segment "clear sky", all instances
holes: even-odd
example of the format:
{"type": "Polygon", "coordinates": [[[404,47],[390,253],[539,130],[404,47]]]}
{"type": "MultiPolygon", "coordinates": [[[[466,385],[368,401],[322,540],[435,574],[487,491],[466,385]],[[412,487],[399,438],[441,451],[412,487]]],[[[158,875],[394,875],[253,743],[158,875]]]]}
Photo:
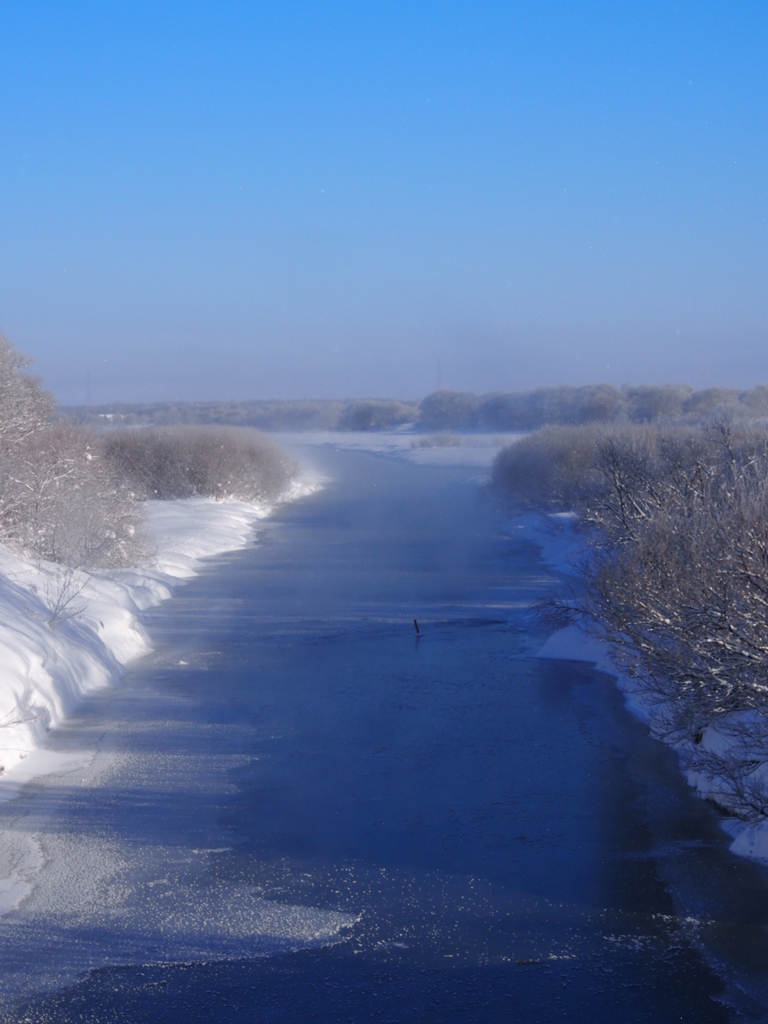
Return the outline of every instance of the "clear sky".
{"type": "Polygon", "coordinates": [[[764,0],[561,2],[557,0],[425,0],[104,2],[10,0],[0,5],[0,329],[35,359],[46,384],[63,402],[91,401],[364,395],[421,396],[439,385],[481,392],[598,381],[748,386],[768,378],[768,7],[764,0]]]}

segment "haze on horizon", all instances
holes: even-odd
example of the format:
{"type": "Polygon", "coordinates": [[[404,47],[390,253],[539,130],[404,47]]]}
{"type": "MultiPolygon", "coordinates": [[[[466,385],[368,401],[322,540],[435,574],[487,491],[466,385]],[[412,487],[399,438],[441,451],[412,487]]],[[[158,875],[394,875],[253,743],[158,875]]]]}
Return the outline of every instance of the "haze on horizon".
{"type": "Polygon", "coordinates": [[[768,10],[763,3],[564,2],[410,3],[148,3],[104,5],[31,1],[4,5],[0,35],[0,329],[36,360],[36,370],[61,402],[389,395],[415,399],[439,386],[480,392],[605,381],[749,387],[768,378],[766,50],[768,10]]]}

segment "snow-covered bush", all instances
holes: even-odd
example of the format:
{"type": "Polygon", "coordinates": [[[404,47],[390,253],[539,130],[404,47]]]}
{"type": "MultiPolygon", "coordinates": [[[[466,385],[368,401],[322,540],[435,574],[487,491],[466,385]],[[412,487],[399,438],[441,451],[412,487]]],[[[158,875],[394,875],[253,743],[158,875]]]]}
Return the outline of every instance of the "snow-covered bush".
{"type": "Polygon", "coordinates": [[[479,397],[471,393],[441,390],[428,395],[420,402],[419,417],[416,424],[417,429],[428,431],[463,430],[477,430],[479,425],[478,415],[479,397]]]}
{"type": "Polygon", "coordinates": [[[16,350],[6,338],[0,334],[0,445],[4,452],[12,450],[26,438],[48,425],[54,406],[53,400],[41,387],[38,379],[21,372],[31,362],[16,350]]]}
{"type": "Polygon", "coordinates": [[[662,698],[683,698],[693,733],[719,714],[764,704],[768,693],[768,434],[723,426],[707,429],[624,428],[612,430],[546,428],[499,453],[492,478],[496,488],[526,504],[575,511],[590,540],[581,568],[588,583],[580,610],[594,622],[662,698]]]}
{"type": "Polygon", "coordinates": [[[274,500],[284,493],[296,471],[295,464],[270,438],[245,428],[189,427],[123,429],[103,436],[107,460],[121,478],[127,480],[140,498],[164,500],[202,495],[218,498],[236,498],[242,500],[274,500]]]}
{"type": "Polygon", "coordinates": [[[684,403],[695,394],[695,389],[690,386],[664,385],[666,386],[641,386],[637,387],[625,386],[623,390],[626,407],[626,415],[632,422],[647,423],[663,420],[673,420],[681,417],[684,403]]]}
{"type": "Polygon", "coordinates": [[[143,552],[138,512],[130,490],[105,460],[101,443],[90,431],[63,420],[52,420],[53,401],[42,389],[38,380],[21,372],[28,363],[0,336],[0,538],[38,558],[75,566],[89,567],[123,565],[138,559],[143,552]]]}
{"type": "Polygon", "coordinates": [[[644,438],[606,437],[598,443],[596,457],[600,483],[579,511],[593,539],[584,567],[588,582],[585,609],[625,654],[633,671],[642,676],[663,699],[673,696],[681,714],[676,725],[695,734],[720,714],[765,706],[768,701],[768,637],[766,626],[768,607],[768,437],[761,433],[734,433],[725,426],[718,430],[647,434],[644,438]]]}
{"type": "Polygon", "coordinates": [[[393,400],[367,399],[348,403],[344,408],[334,428],[344,431],[364,431],[389,429],[414,420],[418,413],[418,406],[414,403],[405,403],[393,400]]]}
{"type": "Polygon", "coordinates": [[[590,488],[595,486],[597,475],[595,461],[598,433],[594,427],[547,426],[500,450],[494,462],[492,473],[492,488],[521,506],[557,510],[570,510],[579,505],[590,488]]]}
{"type": "Polygon", "coordinates": [[[461,443],[461,437],[457,435],[448,433],[441,434],[432,434],[417,438],[411,441],[411,449],[426,449],[447,448],[460,447],[461,443]]]}
{"type": "Polygon", "coordinates": [[[419,412],[418,403],[384,399],[342,400],[325,399],[261,400],[244,401],[139,403],[73,407],[67,410],[68,415],[80,422],[96,426],[189,426],[248,427],[256,430],[269,431],[384,430],[415,420],[419,412]]]}
{"type": "Polygon", "coordinates": [[[10,452],[4,451],[0,457],[0,522],[6,538],[37,557],[73,566],[101,567],[125,565],[136,561],[142,552],[139,517],[133,494],[105,459],[99,438],[65,420],[50,423],[27,437],[10,452]]]}
{"type": "Polygon", "coordinates": [[[731,809],[748,816],[762,805],[768,814],[768,773],[762,769],[768,742],[768,434],[758,429],[731,427],[725,423],[705,429],[624,428],[609,430],[541,431],[499,454],[494,471],[495,486],[506,495],[551,508],[574,511],[586,539],[580,568],[586,585],[575,601],[575,611],[608,642],[625,673],[636,679],[654,710],[654,730],[684,745],[691,770],[719,780],[717,789],[731,809]],[[734,732],[736,722],[741,733],[752,729],[751,743],[730,741],[720,749],[702,742],[715,727],[721,737],[734,732]]]}

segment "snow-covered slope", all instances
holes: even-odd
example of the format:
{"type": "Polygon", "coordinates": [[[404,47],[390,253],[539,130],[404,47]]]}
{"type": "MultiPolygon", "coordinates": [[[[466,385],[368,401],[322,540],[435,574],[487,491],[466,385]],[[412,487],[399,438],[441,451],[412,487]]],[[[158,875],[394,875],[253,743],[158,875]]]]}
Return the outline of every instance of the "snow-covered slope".
{"type": "MultiPolygon", "coordinates": [[[[126,663],[151,649],[149,641],[137,618],[140,612],[170,597],[175,584],[198,573],[201,559],[245,546],[252,537],[255,525],[272,511],[270,506],[193,497],[182,501],[146,503],[144,526],[156,553],[152,562],[143,568],[92,574],[67,571],[54,564],[29,561],[0,545],[0,799],[12,795],[25,780],[50,768],[43,747],[47,731],[59,724],[89,693],[118,681],[126,663]]],[[[296,482],[286,498],[291,499],[308,493],[315,485],[296,482]]]]}

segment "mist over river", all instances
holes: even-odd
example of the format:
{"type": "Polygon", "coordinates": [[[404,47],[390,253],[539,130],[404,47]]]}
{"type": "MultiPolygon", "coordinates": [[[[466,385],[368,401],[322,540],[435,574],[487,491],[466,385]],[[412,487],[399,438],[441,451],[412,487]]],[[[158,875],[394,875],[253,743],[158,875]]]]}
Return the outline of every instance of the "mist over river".
{"type": "Polygon", "coordinates": [[[144,620],[156,650],[134,666],[121,687],[97,693],[49,742],[67,758],[58,772],[30,784],[0,815],[29,883],[29,896],[0,922],[2,1020],[38,1022],[497,1022],[768,1021],[768,870],[731,855],[716,812],[687,790],[673,754],[627,713],[613,679],[584,663],[537,660],[544,637],[531,626],[530,604],[557,582],[534,545],[519,536],[480,488],[477,465],[426,465],[364,452],[301,445],[294,454],[327,478],[322,490],[283,509],[260,529],[256,546],[221,558],[144,620]]]}

